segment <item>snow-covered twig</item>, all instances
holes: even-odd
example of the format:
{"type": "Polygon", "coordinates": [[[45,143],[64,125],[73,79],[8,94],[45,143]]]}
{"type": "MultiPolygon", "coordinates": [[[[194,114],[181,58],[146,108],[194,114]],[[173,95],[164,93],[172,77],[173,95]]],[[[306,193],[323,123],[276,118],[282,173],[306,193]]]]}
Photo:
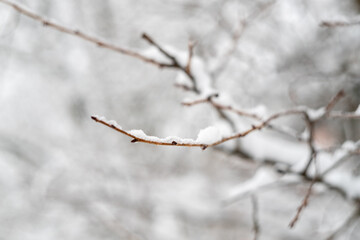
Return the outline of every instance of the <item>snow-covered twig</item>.
{"type": "Polygon", "coordinates": [[[296,114],[303,114],[304,112],[300,110],[290,110],[278,113],[271,116],[264,121],[258,124],[253,126],[247,130],[237,133],[233,133],[232,135],[223,137],[216,139],[217,138],[212,139],[208,142],[202,142],[197,140],[187,139],[182,139],[177,137],[170,137],[164,139],[152,136],[148,136],[144,134],[141,130],[142,134],[138,136],[130,131],[123,130],[122,128],[117,126],[116,122],[106,120],[105,118],[96,116],[90,116],[93,120],[109,127],[123,134],[133,138],[132,142],[142,142],[155,145],[179,146],[192,147],[200,147],[204,150],[209,147],[212,147],[234,139],[244,137],[253,132],[257,130],[260,130],[269,125],[271,121],[284,116],[296,114]],[[176,138],[176,140],[172,139],[176,138]]]}

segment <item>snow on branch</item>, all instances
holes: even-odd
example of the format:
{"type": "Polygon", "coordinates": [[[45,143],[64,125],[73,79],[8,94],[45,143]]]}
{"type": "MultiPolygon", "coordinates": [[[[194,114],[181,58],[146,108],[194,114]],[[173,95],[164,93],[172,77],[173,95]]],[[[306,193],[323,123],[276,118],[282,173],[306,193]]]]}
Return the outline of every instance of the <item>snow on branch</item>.
{"type": "Polygon", "coordinates": [[[179,146],[192,147],[200,147],[204,150],[209,147],[212,147],[234,139],[244,137],[253,132],[257,130],[260,130],[268,125],[272,121],[278,118],[285,116],[296,114],[304,114],[304,112],[300,110],[290,110],[282,112],[276,113],[260,123],[256,125],[252,125],[252,127],[245,131],[240,132],[227,136],[220,136],[213,128],[209,127],[205,129],[200,131],[197,140],[187,139],[183,139],[178,137],[174,137],[160,138],[146,135],[142,130],[134,130],[128,131],[124,130],[113,120],[109,121],[105,119],[107,118],[96,116],[91,116],[92,119],[97,122],[107,126],[123,134],[133,138],[132,142],[142,142],[155,145],[179,146]]]}

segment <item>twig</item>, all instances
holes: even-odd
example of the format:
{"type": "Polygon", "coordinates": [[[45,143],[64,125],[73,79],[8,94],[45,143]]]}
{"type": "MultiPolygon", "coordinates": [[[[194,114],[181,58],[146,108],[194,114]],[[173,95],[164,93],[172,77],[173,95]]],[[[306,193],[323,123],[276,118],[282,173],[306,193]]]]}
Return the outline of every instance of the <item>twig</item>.
{"type": "Polygon", "coordinates": [[[149,58],[134,51],[117,46],[111,43],[106,42],[76,29],[72,29],[63,25],[47,19],[41,16],[36,13],[31,11],[20,5],[7,0],[0,0],[0,2],[12,7],[18,12],[35,20],[42,23],[45,26],[50,27],[58,31],[71,35],[75,36],[84,40],[95,44],[100,47],[104,48],[126,55],[139,59],[145,62],[153,64],[160,67],[174,68],[173,64],[159,62],[153,59],[149,58]]]}
{"type": "Polygon", "coordinates": [[[345,119],[343,120],[350,119],[348,120],[353,119],[357,120],[360,119],[360,114],[357,114],[353,112],[344,112],[336,111],[332,111],[329,115],[328,117],[330,118],[339,119],[345,119]]]}
{"type": "Polygon", "coordinates": [[[119,132],[132,138],[131,142],[133,143],[138,142],[142,142],[155,145],[175,146],[197,147],[207,148],[207,144],[203,144],[191,142],[183,143],[179,143],[175,141],[164,142],[159,140],[158,141],[145,139],[145,138],[138,137],[125,130],[122,129],[113,124],[112,124],[105,120],[101,119],[96,116],[91,116],[91,118],[95,121],[107,126],[119,132]]]}
{"type": "Polygon", "coordinates": [[[330,113],[335,106],[339,101],[339,100],[345,96],[345,94],[344,90],[340,90],[330,101],[326,107],[325,109],[326,113],[325,113],[327,117],[328,115],[329,117],[330,113]]]}
{"type": "Polygon", "coordinates": [[[302,204],[298,207],[297,212],[293,219],[291,221],[289,225],[290,228],[293,228],[298,220],[300,216],[301,213],[308,204],[312,189],[312,188],[315,183],[315,179],[317,178],[314,178],[314,179],[311,183],[303,200],[302,204]]]}
{"type": "Polygon", "coordinates": [[[304,117],[309,133],[308,144],[310,151],[310,156],[308,161],[302,173],[304,175],[306,175],[308,170],[311,165],[312,162],[316,159],[317,155],[317,151],[314,146],[314,131],[316,123],[326,118],[330,115],[332,110],[339,101],[339,100],[345,96],[345,94],[344,90],[340,90],[329,102],[325,108],[325,113],[323,114],[319,117],[315,119],[311,119],[308,113],[305,112],[304,117]]]}
{"type": "MultiPolygon", "coordinates": [[[[230,105],[224,105],[215,101],[214,98],[218,96],[220,94],[214,94],[207,97],[208,98],[199,99],[189,102],[182,102],[182,105],[187,106],[191,106],[203,103],[207,103],[211,104],[214,108],[220,109],[225,111],[229,111],[234,113],[240,116],[247,117],[258,121],[262,121],[263,118],[254,113],[249,112],[242,110],[241,110],[230,105]]],[[[297,135],[294,131],[290,131],[288,130],[272,124],[268,124],[266,127],[279,133],[292,137],[301,142],[305,141],[304,140],[303,138],[297,135]]],[[[181,87],[185,87],[183,86],[178,86],[181,87]]]]}
{"type": "Polygon", "coordinates": [[[255,194],[254,193],[251,197],[252,209],[252,220],[253,224],[254,240],[258,240],[260,233],[260,226],[258,216],[258,202],[257,198],[255,194]]]}
{"type": "Polygon", "coordinates": [[[281,112],[273,115],[264,121],[257,125],[253,125],[252,127],[245,131],[233,134],[227,137],[224,137],[221,139],[212,143],[208,144],[196,142],[193,140],[187,142],[183,140],[181,143],[174,141],[164,141],[159,138],[156,140],[151,140],[139,137],[136,136],[112,124],[107,121],[100,118],[96,116],[90,116],[93,120],[109,127],[119,132],[132,138],[132,142],[142,142],[155,145],[177,146],[194,147],[200,147],[204,150],[209,147],[215,146],[231,140],[247,136],[247,135],[256,130],[260,130],[268,125],[272,121],[278,118],[289,115],[298,114],[303,114],[303,111],[299,110],[289,110],[287,111],[281,112]]]}
{"type": "MultiPolygon", "coordinates": [[[[155,40],[151,38],[148,34],[144,33],[142,34],[142,38],[155,47],[165,56],[172,62],[171,66],[174,68],[176,68],[185,73],[192,82],[193,86],[192,91],[199,94],[201,92],[200,91],[197,87],[196,79],[195,78],[191,72],[190,69],[191,68],[187,69],[187,66],[182,66],[175,57],[158,44],[155,40]]],[[[191,52],[191,56],[192,58],[192,54],[191,52]]]]}
{"type": "Polygon", "coordinates": [[[360,21],[349,22],[341,21],[322,21],[320,24],[321,27],[329,27],[333,28],[338,27],[349,27],[357,25],[360,25],[360,21]]]}
{"type": "Polygon", "coordinates": [[[307,113],[306,114],[305,112],[304,117],[309,133],[309,137],[307,141],[308,146],[310,150],[310,154],[309,159],[303,171],[302,170],[302,175],[306,175],[308,170],[311,165],[311,164],[316,158],[317,152],[314,146],[314,130],[316,121],[312,121],[307,113]]]}

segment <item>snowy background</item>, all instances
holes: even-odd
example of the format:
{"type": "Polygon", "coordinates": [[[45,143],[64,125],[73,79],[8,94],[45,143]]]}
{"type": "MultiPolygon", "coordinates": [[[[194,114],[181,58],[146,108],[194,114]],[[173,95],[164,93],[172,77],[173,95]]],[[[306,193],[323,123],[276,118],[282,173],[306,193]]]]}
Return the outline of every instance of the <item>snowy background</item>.
{"type": "MultiPolygon", "coordinates": [[[[213,125],[228,131],[232,130],[208,104],[189,107],[182,106],[181,101],[195,96],[173,86],[178,77],[178,71],[161,69],[133,58],[103,49],[75,37],[60,33],[20,14],[0,2],[0,239],[8,240],[107,239],[153,239],[160,240],[195,239],[253,239],[252,201],[249,195],[240,196],[239,192],[251,188],[251,179],[255,175],[266,183],[282,177],[269,166],[244,160],[237,156],[213,149],[165,147],[130,143],[130,139],[91,120],[90,116],[95,114],[113,119],[127,129],[142,129],[148,134],[162,137],[173,136],[196,139],[199,130],[213,125]]],[[[161,43],[186,53],[189,38],[196,41],[195,55],[200,58],[213,81],[211,85],[242,108],[251,109],[265,105],[268,112],[274,112],[300,105],[316,108],[322,107],[342,88],[347,95],[336,107],[346,111],[355,111],[360,103],[360,26],[330,29],[318,26],[324,20],[352,21],[359,19],[360,1],[351,0],[278,0],[265,9],[261,9],[270,1],[234,0],[101,0],[73,1],[69,0],[29,1],[18,1],[38,13],[70,27],[79,29],[123,47],[144,51],[150,46],[140,37],[144,31],[161,43]],[[242,19],[249,19],[238,41],[233,34],[239,30],[242,19]]],[[[357,177],[360,171],[359,156],[350,159],[343,167],[356,181],[340,179],[350,195],[346,197],[321,185],[317,187],[294,229],[287,228],[308,189],[308,183],[283,184],[259,189],[256,194],[260,232],[258,239],[276,240],[325,239],[344,222],[354,209],[353,197],[360,197],[360,182],[357,177]]],[[[266,131],[240,142],[234,141],[224,145],[229,148],[239,143],[254,158],[261,160],[268,158],[297,159],[306,152],[304,146],[290,139],[266,131]]],[[[315,140],[320,147],[339,146],[346,140],[354,147],[360,136],[359,120],[334,121],[320,124],[315,140]]],[[[360,238],[360,227],[356,221],[335,238],[354,240],[360,238]]],[[[300,132],[304,130],[303,121],[293,117],[279,122],[300,132]]],[[[238,130],[245,124],[239,121],[238,130]]]]}

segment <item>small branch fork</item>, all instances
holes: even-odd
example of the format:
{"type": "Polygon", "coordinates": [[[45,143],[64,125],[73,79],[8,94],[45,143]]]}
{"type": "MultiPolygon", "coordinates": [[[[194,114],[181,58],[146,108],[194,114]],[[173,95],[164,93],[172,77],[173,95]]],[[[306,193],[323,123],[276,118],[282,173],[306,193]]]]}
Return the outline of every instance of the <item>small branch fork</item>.
{"type": "Polygon", "coordinates": [[[190,70],[191,59],[193,54],[193,43],[189,44],[189,57],[188,62],[186,66],[182,66],[175,57],[174,57],[164,49],[149,36],[145,33],[143,33],[142,38],[158,49],[163,55],[171,61],[171,63],[160,62],[156,60],[143,55],[135,51],[120,47],[102,40],[80,31],[79,30],[70,28],[45,18],[36,13],[25,8],[20,5],[7,0],[0,0],[0,2],[9,6],[10,6],[20,13],[41,23],[45,26],[50,27],[60,32],[75,36],[84,40],[95,44],[100,47],[114,51],[119,53],[125,55],[136,58],[148,63],[153,64],[158,67],[163,68],[174,68],[184,72],[189,78],[192,82],[193,86],[191,90],[197,93],[201,93],[197,88],[195,79],[190,70]]]}
{"type": "Polygon", "coordinates": [[[193,85],[193,87],[189,89],[199,95],[200,91],[197,87],[196,80],[191,71],[191,62],[193,54],[194,43],[190,41],[188,47],[189,55],[188,60],[186,66],[182,66],[175,57],[168,52],[156,42],[148,35],[145,33],[143,33],[142,38],[155,47],[166,57],[171,61],[171,64],[169,64],[170,67],[175,68],[181,71],[186,74],[191,81],[193,85]]]}

